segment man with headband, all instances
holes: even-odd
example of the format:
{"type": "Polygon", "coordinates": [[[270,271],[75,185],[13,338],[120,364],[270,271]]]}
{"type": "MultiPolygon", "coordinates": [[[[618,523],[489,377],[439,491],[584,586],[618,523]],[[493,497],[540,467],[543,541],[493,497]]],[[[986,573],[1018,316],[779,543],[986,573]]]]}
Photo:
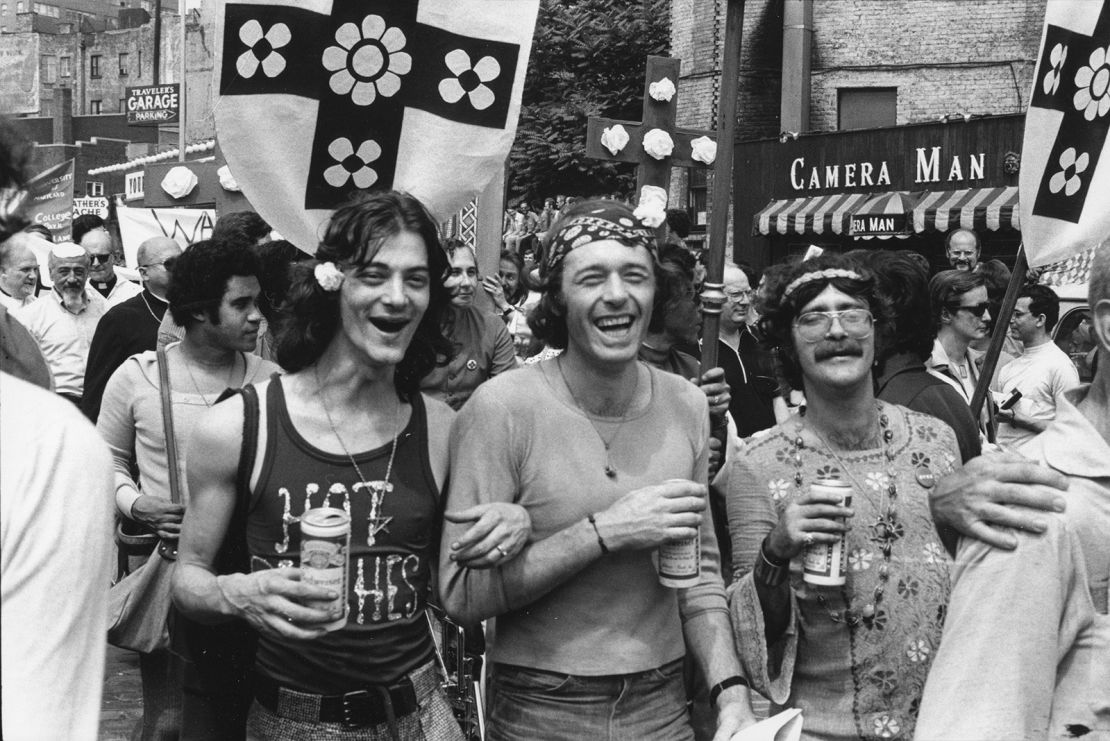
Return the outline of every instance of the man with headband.
{"type": "Polygon", "coordinates": [[[731,642],[716,541],[706,503],[709,420],[705,396],[688,381],[638,362],[637,353],[649,322],[656,286],[655,237],[624,204],[595,200],[568,207],[551,230],[542,269],[545,293],[529,320],[535,336],[564,351],[563,355],[493,379],[478,389],[456,419],[452,437],[448,511],[499,500],[524,505],[533,520],[533,539],[517,557],[485,571],[461,568],[448,554],[462,527],[445,524],[439,583],[446,610],[467,624],[497,616],[497,639],[491,651],[493,695],[488,726],[490,740],[611,738],[692,739],[683,680],[683,656],[687,646],[703,672],[718,714],[718,740],[753,722],[747,687],[731,642]],[[700,537],[701,553],[689,560],[700,568],[683,589],[662,586],[654,559],[659,546],[700,537]]]}

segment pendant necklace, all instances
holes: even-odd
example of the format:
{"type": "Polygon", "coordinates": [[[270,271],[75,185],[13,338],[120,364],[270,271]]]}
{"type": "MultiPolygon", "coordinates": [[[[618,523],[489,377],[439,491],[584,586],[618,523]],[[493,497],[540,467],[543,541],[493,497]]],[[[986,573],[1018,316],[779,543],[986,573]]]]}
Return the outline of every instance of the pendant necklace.
{"type": "MultiPolygon", "coordinates": [[[[887,504],[884,512],[880,503],[880,514],[874,522],[867,526],[871,533],[870,540],[878,544],[884,560],[877,569],[879,583],[861,609],[855,610],[850,607],[851,601],[845,586],[841,588],[841,596],[847,608],[842,611],[833,610],[823,594],[817,594],[815,598],[833,622],[842,622],[853,627],[862,621],[869,624],[875,619],[889,580],[893,542],[904,535],[904,526],[898,521],[896,508],[898,494],[894,464],[894,453],[891,448],[893,436],[889,418],[880,403],[876,402],[883,456],[887,468],[885,493],[887,504]]],[[[805,447],[802,420],[797,420],[795,429],[796,435],[794,440],[795,486],[799,494],[803,484],[801,452],[805,447]]],[[[809,430],[840,465],[840,470],[855,483],[861,494],[869,489],[851,471],[840,456],[811,424],[809,430]]]]}
{"type": "Polygon", "coordinates": [[[611,446],[619,434],[625,423],[627,414],[636,397],[639,380],[639,368],[637,363],[636,377],[629,402],[619,416],[620,420],[614,431],[607,440],[595,423],[592,416],[578,399],[570,385],[562,368],[561,358],[556,360],[556,364],[563,382],[576,406],[584,415],[604,446],[606,459],[604,470],[605,475],[609,478],[615,480],[618,473],[612,462],[611,453],[611,446]]]}
{"type": "MultiPolygon", "coordinates": [[[[379,482],[369,482],[342,439],[332,418],[319,376],[318,366],[314,366],[314,374],[319,395],[328,423],[334,435],[358,476],[360,482],[370,497],[370,507],[367,514],[368,528],[368,545],[375,545],[375,535],[384,529],[388,534],[388,526],[393,517],[381,516],[385,496],[394,489],[390,481],[399,440],[403,431],[398,431],[393,438],[384,480],[379,482]]],[[[400,403],[398,403],[393,422],[393,429],[397,430],[400,414],[400,403]]]]}
{"type": "MultiPolygon", "coordinates": [[[[207,398],[200,389],[192,372],[190,363],[183,349],[182,350],[182,358],[188,375],[197,393],[201,398],[206,407],[210,408],[216,401],[209,402],[207,398]]],[[[232,380],[234,376],[234,372],[240,352],[234,356],[228,374],[225,389],[232,388],[232,380]]],[[[244,384],[246,380],[246,361],[244,356],[244,384]]],[[[217,400],[223,391],[217,393],[217,400]]]]}

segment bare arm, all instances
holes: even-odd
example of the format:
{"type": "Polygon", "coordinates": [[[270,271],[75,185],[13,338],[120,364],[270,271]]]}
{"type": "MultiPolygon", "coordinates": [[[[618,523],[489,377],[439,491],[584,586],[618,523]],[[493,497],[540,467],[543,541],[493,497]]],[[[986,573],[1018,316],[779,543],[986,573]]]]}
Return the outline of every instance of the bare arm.
{"type": "Polygon", "coordinates": [[[216,622],[231,617],[242,617],[259,631],[284,638],[307,639],[318,637],[325,632],[319,625],[335,618],[326,610],[307,606],[306,600],[329,600],[338,596],[325,589],[300,583],[298,569],[277,569],[245,574],[215,575],[213,565],[232,518],[236,500],[236,478],[241,447],[244,409],[240,396],[208,409],[197,422],[191,440],[188,476],[191,504],[185,518],[173,584],[173,600],[183,612],[201,621],[216,622]]]}

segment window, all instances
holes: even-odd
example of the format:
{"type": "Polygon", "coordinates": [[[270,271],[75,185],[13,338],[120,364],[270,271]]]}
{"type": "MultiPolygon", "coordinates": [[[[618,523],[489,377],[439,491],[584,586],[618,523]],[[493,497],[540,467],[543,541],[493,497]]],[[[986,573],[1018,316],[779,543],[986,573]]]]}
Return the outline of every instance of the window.
{"type": "Polygon", "coordinates": [[[59,58],[59,75],[62,77],[67,78],[71,76],[71,64],[72,58],[68,56],[64,56],[59,58]]]}
{"type": "Polygon", "coordinates": [[[896,126],[897,102],[897,88],[840,88],[838,92],[838,128],[842,130],[896,126]]]}
{"type": "Polygon", "coordinates": [[[54,18],[60,18],[60,8],[43,3],[34,3],[34,12],[46,16],[54,18]]]}
{"type": "Polygon", "coordinates": [[[95,115],[102,113],[102,101],[98,99],[90,101],[90,113],[95,115]]]}
{"type": "Polygon", "coordinates": [[[119,76],[127,76],[129,73],[129,55],[127,52],[119,53],[119,76]]]}
{"type": "Polygon", "coordinates": [[[95,54],[90,56],[90,78],[95,79],[99,79],[101,76],[100,66],[101,56],[95,54]]]}
{"type": "Polygon", "coordinates": [[[119,105],[118,112],[122,113],[126,111],[126,98],[119,98],[119,105]]]}
{"type": "Polygon", "coordinates": [[[86,197],[96,197],[104,195],[104,184],[100,181],[86,181],[86,197]]]}
{"type": "Polygon", "coordinates": [[[56,57],[52,55],[44,55],[41,57],[42,63],[42,73],[43,77],[42,82],[52,84],[57,81],[57,68],[56,57]]]}
{"type": "Polygon", "coordinates": [[[16,3],[16,8],[17,8],[16,12],[19,13],[23,13],[25,8],[25,3],[21,1],[16,3]]]}
{"type": "Polygon", "coordinates": [[[690,218],[692,231],[705,231],[707,224],[708,201],[707,196],[707,168],[695,167],[688,169],[689,176],[688,185],[687,210],[690,218]]]}

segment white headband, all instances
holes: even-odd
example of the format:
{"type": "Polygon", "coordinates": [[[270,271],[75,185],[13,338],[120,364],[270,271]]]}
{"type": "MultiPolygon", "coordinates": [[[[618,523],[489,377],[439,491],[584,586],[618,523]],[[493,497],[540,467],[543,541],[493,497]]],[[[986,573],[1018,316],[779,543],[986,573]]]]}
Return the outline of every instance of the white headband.
{"type": "Polygon", "coordinates": [[[784,299],[788,297],[798,288],[807,283],[822,279],[843,278],[855,280],[863,280],[863,276],[854,270],[844,269],[829,268],[827,269],[809,272],[800,276],[787,285],[782,295],[784,299]]]}

